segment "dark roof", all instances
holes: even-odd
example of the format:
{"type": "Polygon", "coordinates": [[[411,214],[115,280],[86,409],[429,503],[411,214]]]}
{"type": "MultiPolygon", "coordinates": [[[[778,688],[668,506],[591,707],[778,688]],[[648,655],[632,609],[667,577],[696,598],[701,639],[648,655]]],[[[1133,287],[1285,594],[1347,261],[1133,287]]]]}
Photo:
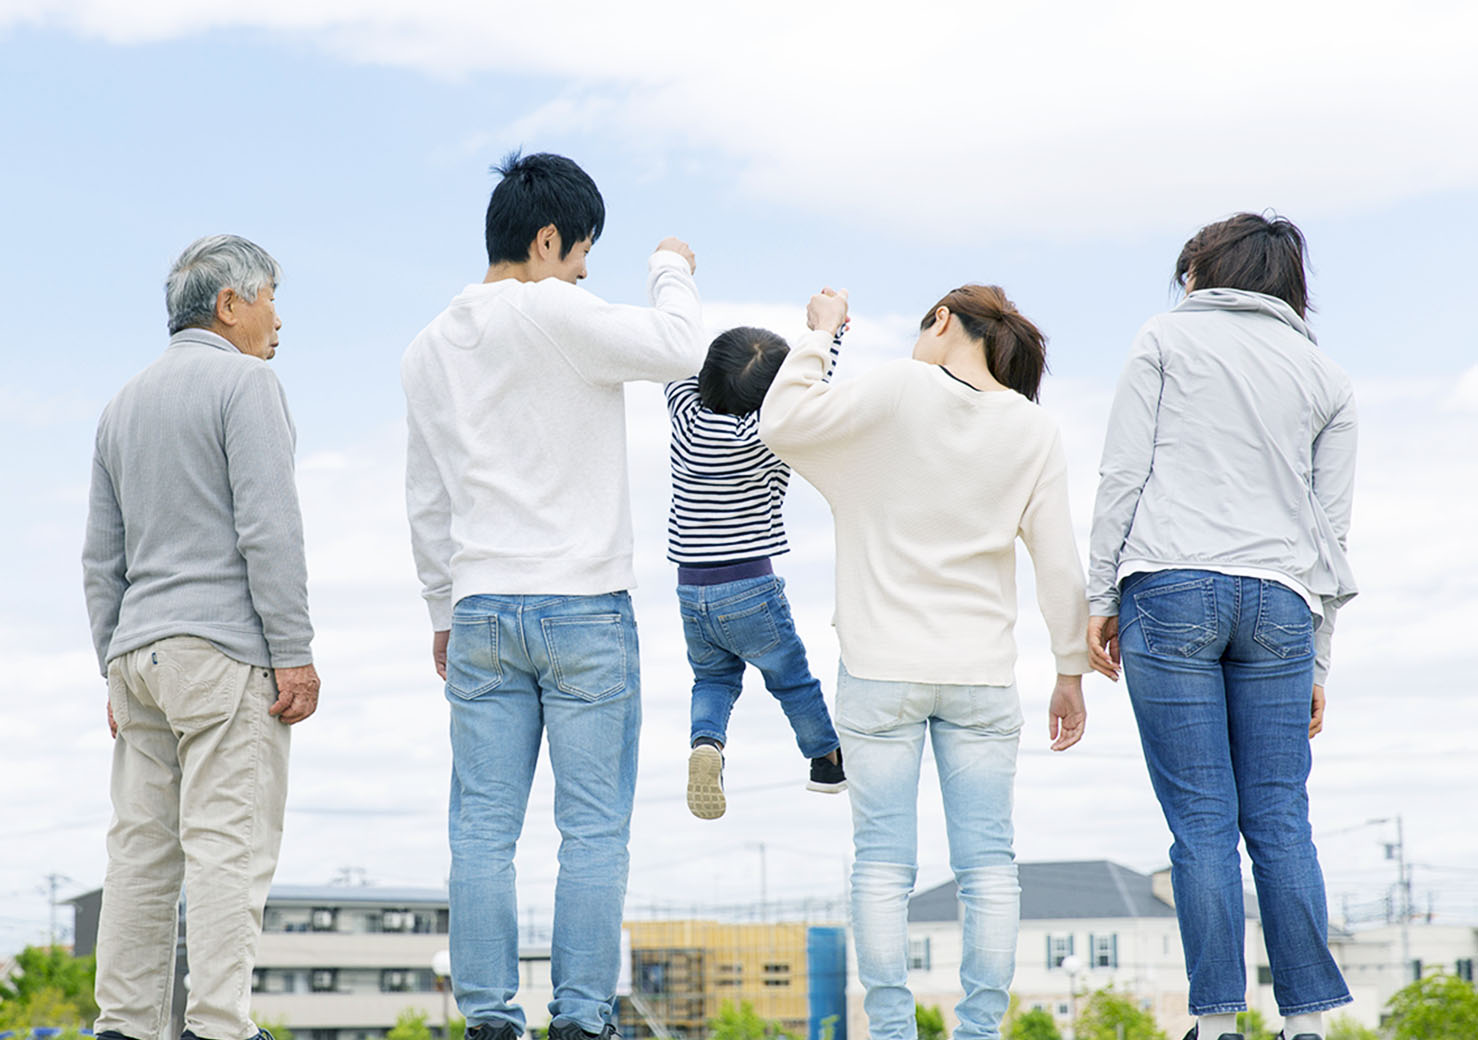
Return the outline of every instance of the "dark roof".
{"type": "MultiPolygon", "coordinates": [[[[1174,907],[1153,895],[1151,877],[1106,860],[1018,864],[1022,919],[1170,918],[1175,916],[1174,907]]],[[[909,921],[955,921],[960,919],[956,883],[952,880],[934,888],[919,893],[910,900],[908,916],[909,921]]]]}

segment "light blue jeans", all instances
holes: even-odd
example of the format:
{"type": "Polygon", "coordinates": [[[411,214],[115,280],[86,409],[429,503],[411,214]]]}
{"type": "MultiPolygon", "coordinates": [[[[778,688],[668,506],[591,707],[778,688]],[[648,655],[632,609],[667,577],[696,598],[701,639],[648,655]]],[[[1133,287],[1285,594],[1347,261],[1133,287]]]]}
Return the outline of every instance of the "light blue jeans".
{"type": "Polygon", "coordinates": [[[518,922],[513,861],[543,734],[547,737],[555,784],[554,817],[561,836],[551,947],[552,1021],[598,1034],[613,1019],[640,720],[640,685],[636,625],[627,592],[594,596],[468,596],[456,603],[448,649],[446,695],[450,704],[453,762],[449,814],[451,857],[450,928],[453,992],[469,1027],[506,1022],[523,1031],[525,1012],[513,1001],[519,981],[518,922]]]}
{"type": "Polygon", "coordinates": [[[734,705],[740,695],[746,662],[759,669],[770,692],[782,706],[804,757],[814,759],[831,753],[839,744],[818,682],[811,673],[803,644],[794,626],[782,579],[774,574],[711,585],[678,584],[677,588],[690,666],[693,672],[690,743],[706,737],[727,744],[727,725],[734,705]]]}
{"type": "Polygon", "coordinates": [[[926,731],[932,742],[944,805],[951,864],[964,912],[960,980],[965,996],[956,1006],[955,1040],[995,1040],[1009,1000],[1019,919],[1019,887],[1013,849],[1012,806],[1015,768],[1022,718],[1016,686],[939,685],[854,678],[843,665],[839,670],[836,716],[847,769],[854,830],[855,855],[852,876],[852,917],[859,980],[863,985],[871,1040],[916,1040],[915,1005],[908,985],[907,906],[916,879],[918,781],[926,731]]]}
{"type": "Polygon", "coordinates": [[[1119,634],[1125,675],[1151,779],[1172,835],[1171,876],[1189,981],[1189,1012],[1199,1016],[1245,1009],[1244,913],[1239,834],[1250,854],[1276,1001],[1283,1016],[1331,1010],[1353,999],[1329,951],[1325,887],[1311,833],[1306,785],[1311,763],[1309,736],[1314,657],[1312,615],[1303,598],[1279,582],[1199,570],[1174,570],[1130,575],[1123,582],[1119,634]]]}

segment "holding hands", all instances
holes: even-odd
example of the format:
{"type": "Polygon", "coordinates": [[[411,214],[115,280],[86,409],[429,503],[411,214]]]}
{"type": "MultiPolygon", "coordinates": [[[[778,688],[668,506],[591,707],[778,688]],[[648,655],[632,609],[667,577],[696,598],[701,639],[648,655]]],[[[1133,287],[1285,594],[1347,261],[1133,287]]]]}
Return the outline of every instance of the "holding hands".
{"type": "Polygon", "coordinates": [[[807,306],[807,324],[810,329],[827,331],[833,336],[848,323],[848,295],[846,290],[837,291],[828,287],[812,297],[807,306]]]}
{"type": "Polygon", "coordinates": [[[696,272],[696,263],[695,254],[687,243],[673,236],[669,236],[657,244],[656,251],[661,251],[665,250],[675,252],[681,256],[688,262],[691,274],[696,272]]]}

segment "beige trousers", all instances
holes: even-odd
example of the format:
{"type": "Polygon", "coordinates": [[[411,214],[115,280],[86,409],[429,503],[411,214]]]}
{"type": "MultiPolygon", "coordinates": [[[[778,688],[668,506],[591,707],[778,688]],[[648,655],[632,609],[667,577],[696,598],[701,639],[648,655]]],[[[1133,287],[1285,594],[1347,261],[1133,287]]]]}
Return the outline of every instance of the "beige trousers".
{"type": "Polygon", "coordinates": [[[177,930],[177,907],[183,881],[190,989],[185,1013],[186,1029],[207,1040],[246,1040],[258,1031],[250,1019],[251,982],[264,905],[279,853],[288,774],[289,728],[267,713],[277,694],[272,671],[230,659],[204,639],[186,636],[166,638],[115,659],[109,664],[109,700],[118,729],[110,783],[114,814],[107,838],[108,860],[97,939],[96,1031],[114,1030],[136,1040],[174,1040],[169,1031],[177,930]]]}

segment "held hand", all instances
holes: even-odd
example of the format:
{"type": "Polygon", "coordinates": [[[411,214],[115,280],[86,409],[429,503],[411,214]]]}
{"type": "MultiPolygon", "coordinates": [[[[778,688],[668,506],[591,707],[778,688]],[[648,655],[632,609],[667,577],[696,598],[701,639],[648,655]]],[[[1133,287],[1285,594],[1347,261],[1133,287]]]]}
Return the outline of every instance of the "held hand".
{"type": "Polygon", "coordinates": [[[300,722],[312,715],[317,706],[320,684],[314,665],[310,664],[306,666],[274,669],[279,697],[269,710],[269,714],[277,717],[280,722],[290,725],[300,722]]]}
{"type": "Polygon", "coordinates": [[[1050,746],[1052,751],[1063,751],[1077,743],[1083,735],[1086,723],[1086,710],[1082,693],[1081,676],[1059,674],[1049,704],[1049,737],[1053,739],[1050,746]]]}
{"type": "Polygon", "coordinates": [[[691,273],[696,273],[696,261],[694,253],[687,243],[673,236],[669,236],[661,241],[656,247],[657,251],[667,250],[675,252],[682,256],[689,264],[691,273]]]}
{"type": "Polygon", "coordinates": [[[440,630],[433,633],[433,660],[438,676],[445,682],[447,670],[447,651],[449,640],[449,630],[440,630]]]}
{"type": "Polygon", "coordinates": [[[1120,658],[1117,616],[1093,616],[1089,619],[1087,640],[1091,664],[1094,670],[1114,681],[1118,680],[1120,672],[1120,658]]]}
{"type": "Polygon", "coordinates": [[[1323,729],[1323,720],[1326,702],[1324,686],[1316,683],[1312,689],[1311,718],[1309,729],[1309,738],[1313,739],[1323,729]]]}
{"type": "Polygon", "coordinates": [[[812,297],[807,305],[807,324],[810,329],[826,331],[833,335],[848,322],[848,295],[846,290],[836,291],[828,287],[812,297]]]}
{"type": "Polygon", "coordinates": [[[111,735],[115,740],[118,735],[118,727],[114,717],[111,705],[111,700],[107,704],[107,719],[111,735]]]}

